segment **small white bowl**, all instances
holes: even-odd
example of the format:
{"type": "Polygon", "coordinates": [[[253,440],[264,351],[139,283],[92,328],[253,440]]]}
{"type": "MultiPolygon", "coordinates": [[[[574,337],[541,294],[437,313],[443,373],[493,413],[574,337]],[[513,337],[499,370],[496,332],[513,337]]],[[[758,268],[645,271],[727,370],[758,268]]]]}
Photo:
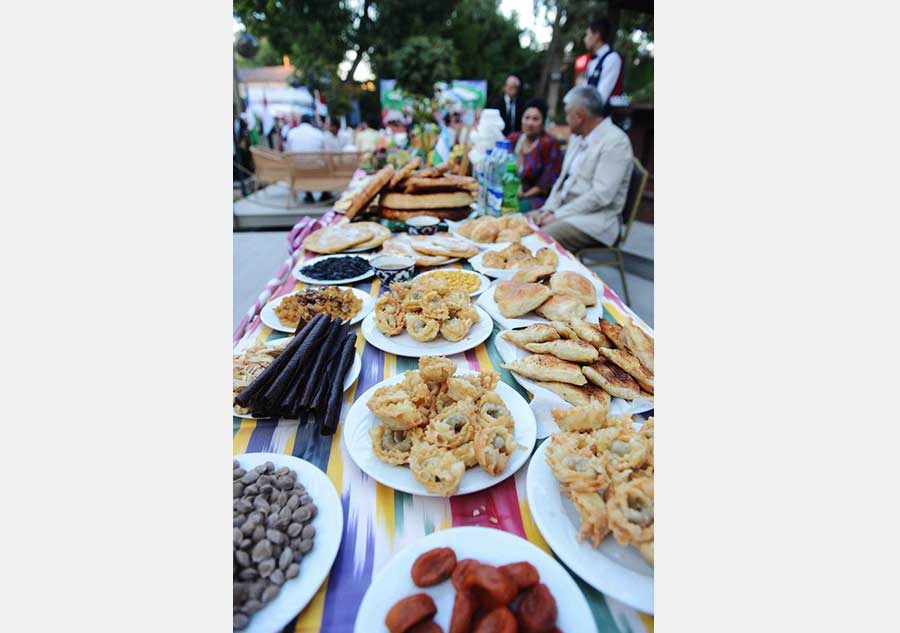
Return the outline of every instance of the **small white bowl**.
{"type": "Polygon", "coordinates": [[[415,266],[415,260],[409,257],[390,255],[379,255],[369,260],[376,277],[381,281],[383,285],[389,285],[395,282],[407,281],[412,278],[415,266]]]}

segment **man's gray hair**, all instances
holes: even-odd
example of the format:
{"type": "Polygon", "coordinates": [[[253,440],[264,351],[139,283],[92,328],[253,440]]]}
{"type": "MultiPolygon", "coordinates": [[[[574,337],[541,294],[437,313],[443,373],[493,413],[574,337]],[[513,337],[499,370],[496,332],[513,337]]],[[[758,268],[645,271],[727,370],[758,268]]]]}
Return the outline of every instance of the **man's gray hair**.
{"type": "Polygon", "coordinates": [[[593,117],[603,117],[604,105],[600,96],[596,88],[589,86],[583,85],[572,88],[564,97],[563,102],[567,106],[584,108],[589,115],[593,117]]]}

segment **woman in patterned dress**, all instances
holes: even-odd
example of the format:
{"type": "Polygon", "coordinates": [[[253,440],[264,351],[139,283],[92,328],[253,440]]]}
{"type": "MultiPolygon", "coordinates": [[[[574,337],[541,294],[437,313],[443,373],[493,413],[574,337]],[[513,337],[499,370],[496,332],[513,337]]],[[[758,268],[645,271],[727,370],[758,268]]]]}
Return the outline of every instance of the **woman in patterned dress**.
{"type": "Polygon", "coordinates": [[[526,102],[522,117],[522,132],[509,134],[508,138],[513,144],[518,163],[518,173],[521,183],[519,194],[520,211],[525,212],[540,208],[544,203],[553,185],[560,174],[563,155],[558,141],[544,129],[548,107],[544,99],[534,98],[526,102]]]}

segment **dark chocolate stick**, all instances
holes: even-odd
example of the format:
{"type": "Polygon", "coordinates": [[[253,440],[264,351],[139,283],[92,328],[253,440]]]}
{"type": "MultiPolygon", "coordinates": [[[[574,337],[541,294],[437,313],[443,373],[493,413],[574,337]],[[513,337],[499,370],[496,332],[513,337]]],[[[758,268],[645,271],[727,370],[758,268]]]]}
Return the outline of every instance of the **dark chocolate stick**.
{"type": "Polygon", "coordinates": [[[338,340],[341,330],[341,323],[339,319],[335,319],[330,330],[313,361],[308,366],[308,371],[304,379],[304,386],[300,400],[300,404],[305,407],[309,407],[311,403],[316,388],[323,377],[326,359],[329,357],[338,340]]]}
{"type": "Polygon", "coordinates": [[[286,364],[265,391],[258,396],[258,406],[270,412],[275,412],[285,391],[290,386],[290,380],[305,358],[315,352],[315,347],[321,339],[321,333],[330,325],[327,318],[319,321],[314,330],[307,335],[302,344],[292,355],[286,364]]]}
{"type": "Polygon", "coordinates": [[[331,435],[335,433],[338,425],[343,396],[343,383],[344,377],[351,366],[353,357],[355,353],[355,343],[356,335],[351,333],[346,338],[341,349],[341,356],[334,379],[331,384],[331,390],[324,415],[320,419],[319,432],[323,435],[331,435]]]}
{"type": "Polygon", "coordinates": [[[310,407],[317,410],[322,410],[327,403],[331,382],[336,378],[335,376],[340,359],[344,339],[346,338],[350,331],[350,326],[343,326],[341,335],[338,339],[338,344],[333,348],[332,352],[327,361],[327,367],[324,380],[321,380],[310,407]]]}
{"type": "Polygon", "coordinates": [[[234,402],[243,407],[247,407],[251,400],[266,389],[287,363],[294,352],[304,341],[317,322],[315,318],[308,322],[307,326],[299,334],[295,335],[292,341],[286,346],[285,350],[268,365],[253,382],[237,395],[234,402]]]}

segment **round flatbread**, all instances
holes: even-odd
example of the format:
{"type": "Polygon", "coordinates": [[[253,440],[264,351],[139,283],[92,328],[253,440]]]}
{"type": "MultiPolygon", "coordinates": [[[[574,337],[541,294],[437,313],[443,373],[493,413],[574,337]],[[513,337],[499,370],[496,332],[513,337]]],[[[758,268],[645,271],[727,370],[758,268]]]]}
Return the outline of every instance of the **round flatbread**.
{"type": "Polygon", "coordinates": [[[434,256],[426,255],[416,251],[412,246],[409,236],[401,234],[385,241],[382,246],[381,254],[403,256],[413,258],[418,266],[423,267],[442,265],[452,258],[441,256],[434,256]]]}
{"type": "Polygon", "coordinates": [[[449,209],[470,205],[474,200],[473,196],[467,191],[422,194],[412,194],[388,192],[381,195],[380,204],[384,207],[399,210],[449,209]]]}
{"type": "Polygon", "coordinates": [[[361,226],[372,230],[373,236],[368,240],[353,247],[355,249],[368,249],[380,246],[391,236],[391,230],[377,222],[357,222],[353,226],[361,226]]]}
{"type": "Polygon", "coordinates": [[[372,229],[366,227],[348,223],[344,223],[326,227],[313,232],[304,239],[303,248],[313,252],[328,254],[337,253],[362,243],[372,238],[373,234],[372,229]]]}
{"type": "Polygon", "coordinates": [[[429,255],[437,255],[454,258],[466,258],[473,257],[478,254],[479,250],[477,246],[466,240],[450,235],[432,235],[424,236],[420,235],[411,237],[411,242],[414,249],[419,252],[429,255]]]}
{"type": "Polygon", "coordinates": [[[345,213],[346,219],[351,219],[359,212],[367,207],[372,200],[390,181],[394,174],[393,166],[387,165],[374,175],[358,193],[354,196],[352,201],[345,213]]]}

